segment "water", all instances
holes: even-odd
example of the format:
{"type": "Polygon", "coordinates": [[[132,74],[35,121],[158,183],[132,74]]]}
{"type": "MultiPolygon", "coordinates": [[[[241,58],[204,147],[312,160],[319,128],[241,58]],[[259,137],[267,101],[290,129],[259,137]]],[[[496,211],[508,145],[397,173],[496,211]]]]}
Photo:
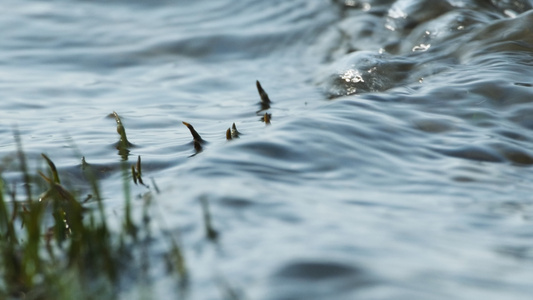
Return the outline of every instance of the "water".
{"type": "MultiPolygon", "coordinates": [[[[29,1],[5,0],[0,15],[2,38],[0,45],[1,135],[0,157],[14,157],[13,125],[19,129],[32,168],[43,164],[38,155],[45,151],[56,163],[70,186],[81,188],[77,174],[80,161],[73,148],[73,142],[90,163],[100,167],[105,200],[116,214],[122,207],[120,157],[114,145],[118,139],[110,112],[119,112],[133,147],[127,159],[133,163],[141,154],[145,176],[154,178],[162,192],[157,197],[157,207],[171,233],[179,234],[191,274],[191,299],[221,299],[226,283],[246,299],[529,299],[533,293],[533,145],[533,16],[532,1],[430,0],[302,1],[29,1]],[[255,80],[260,80],[271,99],[272,125],[261,123],[255,80]],[[219,240],[215,246],[205,238],[200,199],[207,199],[219,240]],[[208,142],[196,156],[189,131],[180,122],[190,122],[208,142]],[[242,135],[238,140],[225,141],[225,131],[235,122],[242,135]]],[[[155,271],[153,292],[160,298],[172,296],[174,281],[155,271]]],[[[4,163],[4,177],[17,182],[16,166],[4,163]]],[[[134,186],[133,194],[140,197],[147,189],[134,186]]],[[[156,247],[151,256],[158,259],[160,248],[156,247]]]]}

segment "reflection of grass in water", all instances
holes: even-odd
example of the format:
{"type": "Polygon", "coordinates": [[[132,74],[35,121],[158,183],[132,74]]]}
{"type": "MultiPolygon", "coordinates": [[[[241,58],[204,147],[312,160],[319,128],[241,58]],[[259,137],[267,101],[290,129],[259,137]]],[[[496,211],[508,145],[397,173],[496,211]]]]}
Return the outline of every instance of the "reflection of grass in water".
{"type": "MultiPolygon", "coordinates": [[[[153,198],[151,190],[146,194],[142,221],[136,223],[132,217],[132,212],[127,161],[122,161],[124,179],[125,210],[121,229],[111,230],[107,224],[104,206],[99,193],[98,184],[89,165],[85,162],[83,166],[92,190],[91,198],[97,203],[97,209],[90,210],[84,207],[84,202],[62,185],[55,165],[47,155],[42,155],[50,169],[49,176],[39,172],[40,176],[48,183],[48,189],[36,200],[32,195],[31,187],[39,183],[28,171],[18,134],[15,134],[27,200],[23,202],[17,202],[15,192],[10,190],[0,178],[0,299],[114,299],[119,291],[122,275],[133,273],[141,280],[151,264],[146,254],[151,238],[148,211],[153,198]],[[6,195],[11,195],[11,202],[6,199],[6,195]]],[[[186,290],[187,272],[182,252],[177,242],[169,233],[164,238],[170,242],[167,255],[167,261],[171,271],[179,275],[182,290],[186,290]]],[[[136,182],[142,183],[140,157],[134,169],[136,182]]]]}

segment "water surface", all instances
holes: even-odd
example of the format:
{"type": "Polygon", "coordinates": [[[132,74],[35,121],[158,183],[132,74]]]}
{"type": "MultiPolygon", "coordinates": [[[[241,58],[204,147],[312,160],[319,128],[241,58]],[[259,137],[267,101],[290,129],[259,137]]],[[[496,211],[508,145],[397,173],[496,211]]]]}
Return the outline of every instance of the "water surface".
{"type": "MultiPolygon", "coordinates": [[[[169,230],[180,237],[191,274],[190,299],[222,299],[225,281],[244,299],[528,299],[533,293],[533,167],[533,39],[532,1],[416,0],[276,1],[24,1],[6,0],[1,14],[0,75],[1,156],[7,161],[15,155],[13,125],[20,131],[31,168],[44,165],[38,155],[44,151],[54,160],[71,187],[84,190],[74,143],[90,163],[101,168],[101,182],[110,214],[120,213],[123,199],[120,162],[125,158],[133,164],[142,155],[144,176],[154,178],[161,191],[156,204],[169,230]],[[119,113],[134,146],[126,158],[113,147],[118,139],[111,112],[119,113]],[[219,240],[215,246],[205,236],[199,199],[207,199],[219,240]],[[196,156],[191,136],[182,120],[192,124],[207,142],[196,156]],[[262,112],[254,81],[259,80],[272,100],[270,108],[262,112]],[[235,122],[242,137],[227,142],[224,133],[235,122]],[[259,120],[266,111],[273,115],[270,126],[259,120]]],[[[172,296],[174,282],[156,270],[153,275],[154,292],[161,298],[172,296]]],[[[15,164],[3,163],[3,177],[20,185],[15,164]]],[[[153,260],[161,256],[162,246],[153,247],[153,260]]],[[[147,190],[136,186],[132,194],[141,197],[147,190]]],[[[125,288],[122,298],[131,296],[125,288]]]]}

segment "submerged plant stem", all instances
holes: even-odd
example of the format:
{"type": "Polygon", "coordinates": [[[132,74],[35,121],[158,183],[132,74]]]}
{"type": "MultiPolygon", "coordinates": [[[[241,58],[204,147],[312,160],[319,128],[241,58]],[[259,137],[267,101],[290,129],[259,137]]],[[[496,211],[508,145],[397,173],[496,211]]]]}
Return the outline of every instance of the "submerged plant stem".
{"type": "Polygon", "coordinates": [[[22,149],[22,143],[21,138],[19,132],[17,128],[15,128],[14,131],[14,136],[16,143],[17,150],[17,154],[19,159],[20,167],[23,177],[24,185],[27,197],[27,202],[32,202],[32,195],[31,190],[30,177],[26,162],[26,158],[24,153],[22,149]]]}
{"type": "Polygon", "coordinates": [[[207,238],[212,241],[216,241],[218,237],[218,232],[213,228],[211,220],[211,215],[209,210],[209,206],[207,198],[204,196],[200,198],[200,199],[204,220],[204,224],[207,238]]]}

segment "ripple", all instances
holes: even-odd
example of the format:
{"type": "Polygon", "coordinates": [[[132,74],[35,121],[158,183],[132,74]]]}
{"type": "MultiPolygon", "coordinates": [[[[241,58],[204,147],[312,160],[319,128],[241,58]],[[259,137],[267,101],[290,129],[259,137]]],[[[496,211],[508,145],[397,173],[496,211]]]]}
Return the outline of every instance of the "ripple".
{"type": "Polygon", "coordinates": [[[361,268],[343,263],[328,261],[304,261],[293,261],[282,267],[273,275],[272,282],[277,286],[276,290],[271,292],[269,299],[323,299],[333,297],[339,299],[344,299],[344,297],[351,297],[360,290],[367,289],[377,283],[361,268]]]}
{"type": "Polygon", "coordinates": [[[358,268],[344,264],[334,262],[306,261],[301,262],[292,262],[278,270],[274,276],[285,279],[311,281],[334,280],[339,278],[354,277],[360,277],[365,273],[358,268]]]}
{"type": "MultiPolygon", "coordinates": [[[[124,185],[121,170],[141,155],[145,179],[153,178],[162,192],[152,197],[170,226],[164,229],[179,237],[190,274],[191,299],[220,299],[219,276],[244,293],[243,299],[527,299],[531,294],[530,241],[532,236],[531,185],[533,178],[533,53],[531,1],[425,0],[210,1],[136,2],[113,0],[111,6],[99,1],[7,1],[0,22],[5,37],[0,45],[0,84],[2,92],[0,117],[6,126],[0,128],[3,179],[20,190],[21,183],[10,124],[19,124],[30,168],[39,169],[43,164],[39,154],[45,151],[55,161],[64,182],[75,186],[86,181],[71,140],[76,142],[101,181],[103,197],[113,206],[110,216],[120,213],[124,185]],[[114,122],[103,118],[114,110],[121,115],[134,148],[124,162],[111,145],[118,139],[114,122]],[[207,196],[213,225],[220,234],[216,246],[205,239],[199,200],[207,196]],[[272,125],[259,122],[256,83],[259,79],[273,101],[265,113],[272,114],[272,125]],[[208,143],[195,157],[190,132],[180,122],[191,122],[208,143]],[[224,133],[234,121],[242,134],[239,139],[226,140],[224,133]]],[[[175,292],[165,285],[153,287],[153,298],[164,298],[175,292]]],[[[132,199],[142,199],[146,191],[130,182],[132,199]]],[[[155,285],[171,281],[166,274],[149,280],[155,285]]],[[[149,258],[159,258],[160,252],[147,249],[149,258]]],[[[152,236],[164,245],[167,238],[152,236]]]]}

